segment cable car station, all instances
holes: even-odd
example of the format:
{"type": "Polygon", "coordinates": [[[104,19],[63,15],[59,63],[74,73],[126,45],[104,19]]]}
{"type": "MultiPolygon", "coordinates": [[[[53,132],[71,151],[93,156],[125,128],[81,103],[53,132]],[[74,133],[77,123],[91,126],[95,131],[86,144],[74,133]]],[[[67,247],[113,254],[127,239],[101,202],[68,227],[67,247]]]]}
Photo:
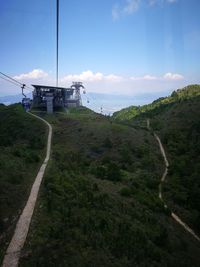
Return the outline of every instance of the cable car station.
{"type": "Polygon", "coordinates": [[[80,89],[84,87],[81,82],[73,82],[72,86],[70,88],[56,87],[49,86],[43,85],[31,85],[34,86],[32,107],[35,108],[46,108],[48,114],[49,113],[53,113],[54,109],[60,107],[65,108],[78,107],[82,105],[80,89]]]}

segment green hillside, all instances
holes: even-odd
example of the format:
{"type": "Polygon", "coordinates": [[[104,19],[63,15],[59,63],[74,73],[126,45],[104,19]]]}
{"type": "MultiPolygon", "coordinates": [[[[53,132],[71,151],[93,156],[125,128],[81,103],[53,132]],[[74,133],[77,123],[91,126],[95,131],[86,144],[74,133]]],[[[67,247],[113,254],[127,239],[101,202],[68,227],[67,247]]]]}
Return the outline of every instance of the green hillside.
{"type": "Polygon", "coordinates": [[[164,195],[171,209],[174,211],[200,235],[200,155],[200,95],[194,98],[188,99],[180,103],[175,103],[171,106],[165,109],[157,115],[152,118],[152,126],[159,134],[166,149],[170,163],[169,174],[164,189],[164,195]]]}
{"type": "Polygon", "coordinates": [[[179,103],[185,100],[191,99],[200,95],[200,85],[191,85],[173,92],[170,97],[163,97],[156,100],[150,104],[149,104],[142,106],[133,106],[126,108],[114,113],[113,116],[114,120],[125,121],[130,120],[138,116],[144,115],[149,112],[149,116],[154,114],[154,112],[158,113],[159,112],[159,108],[163,109],[164,107],[174,103],[179,102],[179,103]]]}
{"type": "Polygon", "coordinates": [[[0,258],[1,260],[8,241],[12,233],[19,215],[28,197],[31,186],[44,155],[44,151],[46,142],[46,129],[44,124],[23,111],[21,105],[12,105],[8,107],[0,104],[0,258]]]}
{"type": "Polygon", "coordinates": [[[166,267],[179,266],[192,266],[196,267],[200,265],[200,260],[198,256],[200,252],[200,246],[177,225],[170,217],[168,211],[164,209],[158,197],[158,184],[164,168],[163,163],[158,146],[151,132],[146,129],[139,129],[114,122],[108,118],[94,113],[87,109],[72,110],[70,114],[56,114],[44,117],[53,125],[53,149],[51,161],[44,179],[26,244],[21,257],[20,266],[74,266],[103,267],[162,266],[166,267]]]}
{"type": "Polygon", "coordinates": [[[137,113],[135,113],[136,107],[126,109],[114,114],[114,118],[121,120],[126,123],[139,126],[146,124],[146,118],[151,118],[151,126],[159,134],[167,152],[170,163],[169,175],[164,186],[164,197],[172,210],[176,212],[181,218],[200,234],[200,179],[199,175],[200,171],[200,92],[200,85],[193,85],[172,93],[170,97],[159,99],[151,104],[137,109],[137,113]]]}

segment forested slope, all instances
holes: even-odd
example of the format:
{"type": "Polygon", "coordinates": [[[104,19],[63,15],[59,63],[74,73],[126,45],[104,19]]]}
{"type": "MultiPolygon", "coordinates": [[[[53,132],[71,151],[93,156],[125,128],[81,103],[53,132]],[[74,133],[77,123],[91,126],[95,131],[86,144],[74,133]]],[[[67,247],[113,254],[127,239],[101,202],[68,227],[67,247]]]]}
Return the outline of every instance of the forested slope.
{"type": "Polygon", "coordinates": [[[169,107],[169,105],[173,105],[173,104],[178,102],[179,103],[183,101],[191,99],[200,95],[200,85],[191,85],[173,92],[170,97],[162,97],[154,101],[150,104],[145,105],[141,106],[131,106],[127,108],[121,110],[114,113],[113,116],[114,119],[120,121],[129,121],[133,118],[140,117],[143,115],[146,116],[147,113],[151,116],[160,112],[160,107],[162,111],[164,107],[169,107]]]}
{"type": "Polygon", "coordinates": [[[163,161],[157,144],[152,134],[146,129],[138,129],[113,122],[108,118],[94,113],[86,109],[73,110],[68,114],[56,114],[44,117],[53,125],[53,151],[52,158],[45,177],[27,241],[20,262],[20,266],[93,266],[97,267],[104,266],[130,267],[135,266],[200,266],[199,256],[200,248],[196,242],[174,223],[158,198],[158,186],[164,167],[163,161]]]}
{"type": "Polygon", "coordinates": [[[0,257],[1,261],[5,249],[12,234],[18,217],[28,197],[30,189],[44,154],[46,143],[46,128],[43,123],[32,117],[29,114],[25,113],[21,106],[16,104],[7,107],[3,105],[0,105],[0,250],[1,248],[0,257]]]}
{"type": "Polygon", "coordinates": [[[145,125],[147,118],[150,118],[152,127],[159,134],[167,152],[170,163],[169,174],[164,185],[164,193],[163,195],[170,207],[175,212],[199,234],[200,234],[200,154],[200,85],[193,85],[174,92],[170,97],[158,100],[147,106],[139,108],[143,111],[133,115],[132,108],[125,110],[116,114],[115,118],[119,119],[126,123],[134,125],[145,125]]]}

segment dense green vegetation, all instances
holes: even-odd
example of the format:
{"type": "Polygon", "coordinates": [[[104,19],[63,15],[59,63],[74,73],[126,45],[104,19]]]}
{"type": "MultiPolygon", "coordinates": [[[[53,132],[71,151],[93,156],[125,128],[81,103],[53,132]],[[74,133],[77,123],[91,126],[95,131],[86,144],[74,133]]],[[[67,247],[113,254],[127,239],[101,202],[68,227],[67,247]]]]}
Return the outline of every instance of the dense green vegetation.
{"type": "Polygon", "coordinates": [[[169,174],[164,189],[164,195],[171,209],[175,211],[184,220],[200,235],[200,155],[200,95],[198,97],[186,100],[180,103],[176,103],[168,109],[166,109],[158,115],[155,116],[152,120],[153,127],[156,128],[160,135],[167,152],[170,163],[169,174]]]}
{"type": "Polygon", "coordinates": [[[143,115],[146,116],[147,114],[150,116],[154,115],[154,113],[159,114],[161,108],[162,111],[164,108],[169,106],[170,104],[179,103],[186,100],[191,99],[200,95],[200,85],[191,85],[173,92],[170,97],[163,97],[156,100],[150,104],[149,104],[142,106],[132,106],[128,108],[123,109],[113,114],[113,118],[116,120],[123,121],[129,121],[134,118],[134,120],[137,116],[140,117],[143,115]]]}
{"type": "Polygon", "coordinates": [[[174,223],[158,198],[158,184],[164,167],[157,144],[152,134],[146,129],[139,129],[116,123],[109,119],[85,109],[78,109],[66,114],[56,114],[44,117],[53,124],[53,149],[51,161],[48,167],[40,194],[26,245],[23,251],[20,266],[63,266],[104,267],[155,266],[192,266],[196,267],[200,265],[199,257],[200,247],[180,228],[174,223]]]}
{"type": "Polygon", "coordinates": [[[158,132],[166,149],[170,163],[169,175],[164,186],[164,197],[172,210],[174,211],[198,233],[200,234],[200,179],[199,175],[200,171],[200,85],[193,85],[172,93],[170,97],[158,100],[149,105],[140,108],[140,113],[134,113],[135,108],[131,108],[115,114],[115,118],[122,120],[129,124],[142,125],[144,126],[146,122],[146,118],[151,118],[151,122],[152,128],[158,132]]]}
{"type": "Polygon", "coordinates": [[[28,197],[31,185],[42,159],[43,159],[46,141],[46,129],[44,124],[23,111],[21,105],[12,105],[8,107],[0,104],[0,250],[0,260],[2,258],[5,248],[15,225],[16,221],[23,206],[28,197]]]}

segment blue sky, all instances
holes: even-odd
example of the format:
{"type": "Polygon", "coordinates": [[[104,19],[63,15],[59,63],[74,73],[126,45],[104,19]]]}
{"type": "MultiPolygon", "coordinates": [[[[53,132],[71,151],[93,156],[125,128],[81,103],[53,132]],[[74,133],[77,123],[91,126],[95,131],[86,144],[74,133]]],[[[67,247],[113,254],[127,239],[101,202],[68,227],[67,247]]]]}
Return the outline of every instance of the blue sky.
{"type": "MultiPolygon", "coordinates": [[[[191,83],[199,83],[200,41],[200,0],[194,0],[72,0],[60,0],[60,32],[59,85],[68,86],[75,80],[83,81],[89,93],[98,93],[119,95],[119,101],[121,95],[130,96],[130,100],[139,97],[142,103],[148,102],[144,95],[163,96],[174,90],[191,83]]],[[[22,0],[8,0],[0,2],[0,71],[4,72],[29,85],[33,83],[40,83],[55,84],[55,54],[56,44],[55,40],[56,32],[55,22],[56,18],[56,0],[36,0],[32,1],[22,0]]],[[[0,80],[0,96],[21,92],[18,88],[0,80]]],[[[114,109],[116,104],[111,101],[107,105],[114,109]]],[[[124,100],[121,106],[125,106],[130,103],[124,100]]]]}

